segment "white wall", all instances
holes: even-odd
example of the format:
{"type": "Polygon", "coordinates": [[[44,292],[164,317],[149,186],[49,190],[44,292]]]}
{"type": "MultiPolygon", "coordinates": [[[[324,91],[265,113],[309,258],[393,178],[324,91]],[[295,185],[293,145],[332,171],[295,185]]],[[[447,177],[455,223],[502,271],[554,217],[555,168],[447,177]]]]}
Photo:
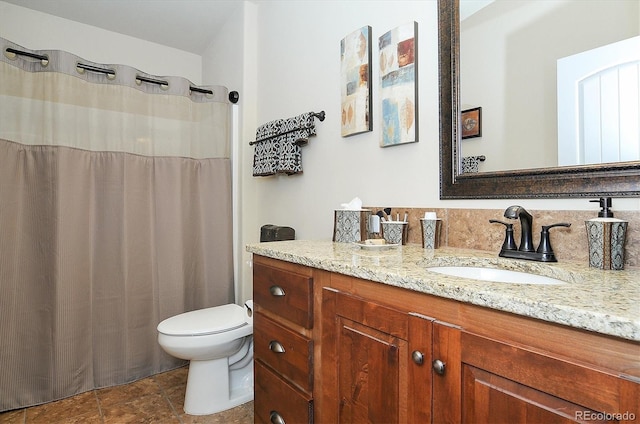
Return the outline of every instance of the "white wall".
{"type": "MultiPolygon", "coordinates": [[[[317,126],[317,133],[303,149],[303,174],[294,176],[251,177],[251,156],[254,148],[248,146],[252,134],[246,134],[240,145],[244,151],[242,172],[244,243],[259,241],[259,226],[268,223],[293,226],[299,239],[332,239],[333,209],[357,195],[367,204],[412,207],[441,207],[479,209],[490,208],[503,209],[515,203],[532,209],[575,210],[597,210],[597,204],[589,203],[588,199],[518,200],[439,200],[437,17],[436,1],[308,1],[272,0],[258,3],[258,27],[255,36],[258,40],[257,79],[257,93],[244,92],[244,108],[248,98],[257,103],[256,120],[246,119],[245,128],[254,128],[269,120],[293,116],[303,112],[325,110],[328,118],[317,126]],[[377,38],[389,30],[408,21],[418,21],[419,143],[383,148],[378,147],[380,135],[380,102],[378,84],[377,38]],[[364,25],[372,25],[373,41],[374,132],[345,138],[340,137],[340,39],[364,25]]],[[[245,297],[250,295],[250,255],[245,253],[241,263],[245,297]]],[[[640,210],[640,199],[614,199],[615,210],[640,210]]]]}
{"type": "Polygon", "coordinates": [[[202,58],[198,55],[87,25],[0,1],[0,37],[18,44],[27,49],[36,50],[46,49],[67,51],[89,61],[106,64],[121,64],[131,66],[141,71],[158,76],[181,76],[188,79],[195,84],[202,84],[202,58]]]}
{"type": "MultiPolygon", "coordinates": [[[[242,147],[250,152],[242,174],[246,181],[242,188],[253,197],[248,199],[244,211],[255,226],[254,241],[258,238],[259,225],[269,223],[294,226],[300,239],[331,239],[333,224],[333,210],[356,195],[361,197],[365,204],[401,206],[480,208],[503,208],[513,203],[509,200],[479,201],[468,200],[452,201],[439,201],[437,18],[436,1],[378,1],[365,3],[358,1],[323,1],[313,0],[298,2],[272,0],[258,3],[258,77],[256,101],[258,105],[256,126],[273,119],[291,116],[307,111],[326,110],[327,120],[317,123],[317,133],[303,149],[303,175],[251,178],[250,156],[253,150],[246,139],[242,147]],[[418,21],[419,143],[383,148],[379,148],[380,126],[377,44],[378,37],[390,29],[412,20],[418,21]],[[354,30],[365,25],[373,26],[374,131],[346,138],[340,137],[340,40],[354,30]]],[[[582,200],[521,200],[522,205],[535,209],[591,209],[594,205],[582,200]]],[[[638,209],[638,199],[626,202],[614,201],[618,209],[638,209]]]]}
{"type": "Polygon", "coordinates": [[[240,285],[240,290],[237,294],[237,301],[243,301],[252,297],[252,289],[250,273],[245,250],[246,240],[254,240],[257,224],[257,216],[247,204],[252,205],[252,195],[248,195],[247,180],[251,178],[246,172],[251,160],[248,141],[252,139],[255,130],[257,103],[256,98],[257,88],[256,84],[258,72],[256,64],[257,54],[257,5],[252,2],[244,2],[243,8],[227,20],[218,37],[208,46],[203,55],[203,84],[213,84],[224,85],[231,91],[239,91],[240,99],[235,108],[239,116],[237,125],[239,133],[232,149],[234,188],[234,240],[236,283],[240,285]]]}
{"type": "Polygon", "coordinates": [[[258,125],[273,119],[289,117],[304,112],[325,110],[327,118],[324,122],[317,121],[317,133],[303,149],[303,175],[251,178],[250,185],[255,194],[254,208],[260,216],[259,222],[290,225],[295,227],[299,238],[330,239],[332,235],[333,209],[357,195],[367,204],[382,204],[412,206],[431,204],[438,201],[438,91],[436,1],[380,1],[363,3],[358,1],[270,1],[259,4],[258,85],[258,125]],[[419,39],[418,50],[419,82],[419,142],[386,148],[379,148],[380,130],[377,45],[378,37],[397,26],[414,20],[418,22],[419,39]],[[373,36],[373,117],[374,131],[345,138],[340,136],[340,41],[348,34],[365,25],[371,25],[373,36]]]}
{"type": "MultiPolygon", "coordinates": [[[[530,209],[597,210],[597,206],[584,199],[564,200],[439,200],[437,17],[435,0],[401,1],[310,0],[304,1],[270,0],[245,3],[242,16],[234,16],[208,48],[203,57],[33,11],[0,1],[0,36],[31,49],[62,49],[94,62],[126,64],[155,75],[176,75],[185,77],[197,84],[221,84],[239,92],[240,131],[238,147],[240,196],[238,204],[240,271],[243,299],[251,296],[251,278],[250,257],[242,247],[247,243],[259,241],[259,226],[269,223],[294,226],[298,238],[329,240],[332,236],[334,208],[358,195],[366,204],[411,207],[440,207],[479,209],[492,208],[501,209],[517,202],[530,209]],[[383,148],[378,147],[380,135],[380,114],[377,61],[377,38],[392,28],[410,21],[418,21],[419,143],[383,148]],[[345,138],[340,137],[340,40],[365,24],[373,27],[374,132],[345,138]],[[255,127],[270,120],[312,111],[326,111],[326,121],[317,123],[317,133],[303,149],[304,174],[300,175],[254,178],[251,174],[253,148],[247,144],[255,138],[255,127]]],[[[614,210],[640,210],[640,199],[615,199],[614,210]]]]}

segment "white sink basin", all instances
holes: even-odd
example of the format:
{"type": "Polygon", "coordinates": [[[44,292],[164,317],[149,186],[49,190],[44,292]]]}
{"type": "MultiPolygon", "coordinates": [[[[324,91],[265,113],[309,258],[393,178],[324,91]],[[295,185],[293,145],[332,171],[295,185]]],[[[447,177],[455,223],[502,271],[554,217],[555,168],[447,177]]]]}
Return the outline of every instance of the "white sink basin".
{"type": "Polygon", "coordinates": [[[453,266],[440,266],[438,267],[430,267],[426,269],[429,271],[464,278],[493,282],[524,284],[549,285],[565,284],[565,282],[554,278],[522,272],[508,270],[479,267],[453,266]]]}

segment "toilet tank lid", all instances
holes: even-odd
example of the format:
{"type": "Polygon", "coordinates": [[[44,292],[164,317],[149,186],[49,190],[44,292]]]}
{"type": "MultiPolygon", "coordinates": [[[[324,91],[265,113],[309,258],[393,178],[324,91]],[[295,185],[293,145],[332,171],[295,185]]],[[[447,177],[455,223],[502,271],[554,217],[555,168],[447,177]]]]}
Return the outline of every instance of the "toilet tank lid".
{"type": "Polygon", "coordinates": [[[196,310],[184,313],[165,319],[158,325],[157,330],[161,333],[168,335],[181,336],[190,336],[214,334],[233,330],[248,325],[244,308],[235,304],[228,304],[220,306],[196,310]]]}

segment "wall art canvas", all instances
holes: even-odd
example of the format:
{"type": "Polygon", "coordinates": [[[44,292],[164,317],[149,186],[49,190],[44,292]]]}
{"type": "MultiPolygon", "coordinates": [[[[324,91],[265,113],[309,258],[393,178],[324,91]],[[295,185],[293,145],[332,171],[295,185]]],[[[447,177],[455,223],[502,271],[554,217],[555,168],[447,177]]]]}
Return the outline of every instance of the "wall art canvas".
{"type": "Polygon", "coordinates": [[[382,135],[380,143],[381,147],[385,147],[418,141],[418,109],[417,92],[418,88],[417,71],[417,22],[411,22],[396,28],[379,37],[380,89],[380,95],[382,103],[382,135]]]}
{"type": "Polygon", "coordinates": [[[372,107],[371,69],[370,65],[372,57],[371,40],[371,26],[365,26],[346,36],[341,42],[341,135],[345,137],[373,130],[371,117],[372,107]]]}
{"type": "Polygon", "coordinates": [[[462,139],[473,138],[482,136],[482,107],[477,107],[471,109],[465,110],[461,112],[462,135],[462,139]]]}

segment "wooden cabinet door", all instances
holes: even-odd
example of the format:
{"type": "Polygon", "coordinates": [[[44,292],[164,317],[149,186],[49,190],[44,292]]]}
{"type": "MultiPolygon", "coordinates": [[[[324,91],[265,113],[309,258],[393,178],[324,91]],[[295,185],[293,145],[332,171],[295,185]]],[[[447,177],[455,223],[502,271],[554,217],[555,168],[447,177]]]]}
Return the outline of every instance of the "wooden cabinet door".
{"type": "Polygon", "coordinates": [[[338,349],[339,367],[338,390],[340,405],[339,422],[350,423],[382,422],[387,423],[399,422],[400,382],[402,362],[401,355],[406,354],[407,346],[406,340],[376,330],[340,316],[339,320],[338,349]]]}
{"type": "Polygon", "coordinates": [[[462,332],[461,340],[462,421],[477,423],[561,423],[586,422],[630,422],[637,418],[640,393],[638,384],[602,370],[528,350],[525,348],[462,332]]]}
{"type": "Polygon", "coordinates": [[[430,365],[431,337],[431,320],[425,317],[409,314],[330,289],[325,289],[323,295],[323,349],[322,353],[323,375],[323,404],[326,410],[322,412],[323,420],[342,423],[393,423],[430,421],[431,397],[430,365]],[[421,361],[413,362],[413,351],[427,356],[421,361]],[[409,341],[409,335],[415,335],[415,340],[409,341]]]}
{"type": "Polygon", "coordinates": [[[462,422],[461,403],[461,344],[460,339],[462,331],[458,327],[437,321],[433,325],[433,361],[431,365],[433,369],[433,391],[432,422],[440,424],[454,424],[462,422]]]}

